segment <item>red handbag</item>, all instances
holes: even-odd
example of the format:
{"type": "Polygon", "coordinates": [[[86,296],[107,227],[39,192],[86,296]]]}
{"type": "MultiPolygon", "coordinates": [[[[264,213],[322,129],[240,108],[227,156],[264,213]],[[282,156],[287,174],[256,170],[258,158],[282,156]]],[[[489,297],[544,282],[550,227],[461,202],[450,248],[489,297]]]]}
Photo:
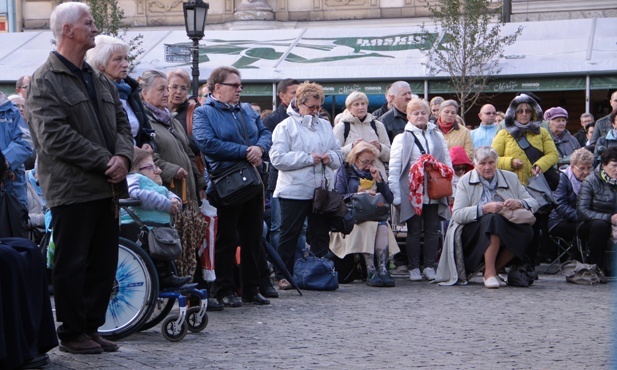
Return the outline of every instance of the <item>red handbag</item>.
{"type": "Polygon", "coordinates": [[[425,174],[427,181],[428,187],[427,194],[430,199],[437,200],[444,197],[448,196],[452,196],[452,183],[451,179],[444,177],[440,171],[429,164],[425,164],[425,174]]]}

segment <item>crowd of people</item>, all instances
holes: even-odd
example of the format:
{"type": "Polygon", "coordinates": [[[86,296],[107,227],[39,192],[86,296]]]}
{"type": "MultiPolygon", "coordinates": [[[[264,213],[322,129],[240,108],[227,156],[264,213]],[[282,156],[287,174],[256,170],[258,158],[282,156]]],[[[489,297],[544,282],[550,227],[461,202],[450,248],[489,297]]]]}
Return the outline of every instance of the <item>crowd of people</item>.
{"type": "MultiPolygon", "coordinates": [[[[353,91],[345,101],[345,111],[332,121],[323,111],[324,89],[317,83],[285,79],[277,85],[280,104],[274,111],[261,111],[259,105],[240,102],[243,88],[240,70],[225,66],[214,68],[197,96],[190,96],[191,77],[184,71],[145,71],[136,81],[129,74],[129,45],[117,38],[99,35],[87,5],[67,2],[56,7],[49,21],[58,47],[34,74],[18,79],[15,97],[0,93],[0,115],[3,119],[3,186],[28,212],[32,239],[52,228],[55,245],[53,283],[60,350],[80,355],[116,351],[119,345],[99,335],[116,270],[119,234],[136,239],[140,229],[132,216],[118,209],[119,198],[140,199],[141,205],[132,209],[145,223],[168,226],[184,206],[208,201],[218,210],[218,229],[215,245],[215,281],[203,281],[200,268],[186,276],[176,276],[169,261],[155,261],[162,288],[178,288],[192,280],[209,291],[208,311],[249,304],[266,305],[279,296],[273,282],[264,243],[270,243],[282,258],[284,266],[275,268],[275,283],[281,291],[293,287],[281,272],[284,267],[293,275],[294,263],[307,246],[316,256],[340,260],[355,254],[366,268],[366,283],[373,287],[395,287],[392,273],[404,274],[412,281],[431,281],[446,284],[462,283],[482,270],[484,287],[494,289],[507,285],[500,273],[511,263],[534,265],[551,252],[547,236],[556,235],[566,240],[582,239],[590,252],[587,261],[606,271],[613,225],[617,223],[617,91],[611,97],[612,113],[596,122],[589,112],[581,116],[581,130],[571,135],[566,128],[569,113],[562,106],[543,110],[534,94],[518,94],[503,114],[490,104],[481,106],[477,128],[469,130],[460,115],[458,102],[437,97],[427,101],[412,94],[409,82],[397,81],[388,86],[385,104],[371,114],[367,95],[353,91]],[[313,212],[313,192],[320,187],[335,191],[348,200],[358,193],[379,194],[391,207],[390,219],[358,223],[348,236],[332,229],[331,219],[313,212]],[[243,165],[258,171],[262,189],[231,204],[220,197],[212,179],[229,169],[243,165]],[[541,175],[553,192],[555,203],[547,212],[526,189],[530,180],[541,175]],[[451,183],[450,191],[436,196],[428,177],[432,170],[451,183]],[[407,234],[400,250],[392,226],[405,225],[407,234]],[[508,216],[517,212],[530,215],[535,222],[516,223],[508,216]]],[[[22,348],[7,366],[44,362],[43,353],[56,344],[47,331],[38,348],[22,348]]],[[[39,266],[42,261],[22,262],[39,266]]]]}

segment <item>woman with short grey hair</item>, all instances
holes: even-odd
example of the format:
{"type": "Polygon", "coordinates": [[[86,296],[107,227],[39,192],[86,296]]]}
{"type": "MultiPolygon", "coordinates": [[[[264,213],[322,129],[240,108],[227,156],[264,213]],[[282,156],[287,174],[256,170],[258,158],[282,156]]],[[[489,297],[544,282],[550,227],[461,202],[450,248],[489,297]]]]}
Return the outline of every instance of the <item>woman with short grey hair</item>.
{"type": "Polygon", "coordinates": [[[441,103],[436,123],[438,130],[442,132],[448,145],[448,149],[454,146],[460,146],[464,148],[469,158],[472,159],[474,147],[470,132],[464,125],[457,122],[457,114],[459,107],[458,103],[453,100],[446,100],[441,103]]]}
{"type": "Polygon", "coordinates": [[[111,80],[116,85],[122,105],[127,115],[135,145],[141,147],[145,144],[152,146],[154,141],[154,131],[146,118],[146,113],[141,100],[140,95],[141,90],[137,81],[128,76],[129,68],[129,61],[128,57],[130,46],[121,39],[104,35],[98,35],[95,39],[96,47],[89,50],[86,54],[86,59],[87,63],[111,80]]]}
{"type": "Polygon", "coordinates": [[[516,258],[522,260],[533,237],[533,231],[530,225],[512,223],[500,213],[504,210],[526,209],[534,213],[539,205],[520,183],[514,173],[497,169],[498,154],[492,147],[478,147],[474,153],[474,161],[475,169],[467,173],[459,180],[452,212],[452,218],[448,228],[435,280],[450,286],[458,281],[465,284],[468,274],[478,271],[484,263],[484,284],[486,288],[499,288],[501,284],[496,273],[516,258]]]}
{"type": "Polygon", "coordinates": [[[377,149],[379,154],[375,161],[375,165],[381,174],[385,175],[386,171],[384,163],[388,163],[390,156],[390,152],[391,146],[386,129],[382,122],[378,121],[372,114],[368,112],[368,98],[364,93],[356,91],[351,93],[345,100],[346,109],[339,123],[334,127],[333,131],[341,146],[341,150],[343,158],[347,157],[353,147],[359,142],[364,141],[372,145],[377,149]]]}

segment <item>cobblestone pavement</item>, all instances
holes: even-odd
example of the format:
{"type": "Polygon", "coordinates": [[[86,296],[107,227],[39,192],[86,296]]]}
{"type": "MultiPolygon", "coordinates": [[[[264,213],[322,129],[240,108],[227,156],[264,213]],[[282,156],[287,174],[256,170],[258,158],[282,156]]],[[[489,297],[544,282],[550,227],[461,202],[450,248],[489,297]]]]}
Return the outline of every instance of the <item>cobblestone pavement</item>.
{"type": "Polygon", "coordinates": [[[567,284],[561,275],[541,275],[536,284],[529,288],[484,289],[479,275],[467,286],[444,287],[398,279],[396,288],[372,288],[361,282],[341,286],[337,292],[305,292],[301,298],[295,291],[285,291],[268,306],[247,306],[208,313],[209,325],[202,333],[190,333],[180,342],[172,343],[165,340],[157,327],[122,340],[119,352],[97,355],[70,355],[55,349],[49,353],[51,364],[45,369],[169,369],[173,368],[196,369],[264,369],[268,368],[291,369],[402,369],[417,368],[436,369],[613,369],[611,360],[613,303],[612,292],[617,283],[589,286],[567,284]]]}

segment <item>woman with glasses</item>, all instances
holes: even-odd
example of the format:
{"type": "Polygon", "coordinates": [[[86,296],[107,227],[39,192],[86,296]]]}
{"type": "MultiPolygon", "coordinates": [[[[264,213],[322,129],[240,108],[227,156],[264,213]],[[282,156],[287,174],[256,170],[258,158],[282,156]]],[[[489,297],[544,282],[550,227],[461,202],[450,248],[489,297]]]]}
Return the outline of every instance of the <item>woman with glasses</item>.
{"type": "Polygon", "coordinates": [[[584,180],[590,175],[593,170],[594,157],[592,153],[583,147],[574,151],[570,157],[570,165],[566,168],[560,171],[560,181],[558,187],[553,193],[556,206],[552,211],[549,217],[548,224],[549,233],[553,235],[558,236],[568,241],[573,240],[576,230],[578,219],[576,207],[579,191],[584,180]]]}
{"type": "MultiPolygon", "coordinates": [[[[360,253],[364,258],[367,270],[367,285],[374,287],[394,287],[395,283],[388,271],[388,265],[389,257],[399,251],[395,237],[387,221],[366,221],[356,225],[350,234],[345,236],[340,233],[332,233],[330,240],[330,249],[337,257],[342,258],[349,254],[360,253]],[[375,258],[378,262],[375,267],[375,258]]],[[[366,193],[374,195],[379,192],[388,204],[392,203],[393,195],[384,176],[385,172],[380,171],[376,165],[379,152],[374,144],[361,140],[353,146],[348,155],[346,163],[337,170],[334,190],[348,197],[352,196],[357,193],[366,193]]]]}
{"type": "Polygon", "coordinates": [[[324,92],[323,87],[315,83],[304,82],[298,86],[295,97],[287,108],[288,118],[277,125],[272,135],[273,143],[269,154],[272,164],[279,172],[274,195],[280,200],[281,228],[279,243],[279,253],[289,271],[293,274],[297,241],[300,235],[304,221],[308,218],[307,239],[313,253],[319,256],[324,256],[328,253],[329,239],[329,224],[327,218],[312,212],[314,189],[323,186],[330,190],[333,188],[335,171],[343,164],[339,142],[334,135],[330,123],[318,116],[324,100],[324,92]]]}
{"type": "MultiPolygon", "coordinates": [[[[529,179],[533,176],[544,175],[551,189],[555,190],[559,183],[559,173],[554,167],[558,161],[559,155],[552,137],[548,130],[541,126],[542,116],[542,110],[538,103],[531,97],[525,94],[521,94],[513,99],[506,113],[504,129],[500,130],[493,141],[492,146],[496,151],[499,157],[497,164],[499,169],[515,172],[523,186],[527,186],[529,179]]],[[[547,229],[548,213],[537,214],[534,229],[534,239],[527,253],[528,263],[535,264],[536,255],[540,247],[549,243],[542,236],[547,235],[547,229]]]]}
{"type": "MultiPolygon", "coordinates": [[[[133,165],[130,172],[127,176],[129,195],[131,199],[141,200],[141,205],[137,207],[130,207],[140,221],[150,227],[171,225],[171,214],[179,213],[183,206],[180,198],[162,185],[161,170],[154,162],[151,152],[135,147],[134,152],[133,165]]],[[[180,287],[190,281],[190,276],[180,277],[173,274],[173,269],[170,261],[162,261],[154,260],[157,270],[161,289],[180,287]]],[[[121,235],[131,240],[138,240],[141,229],[137,222],[126,211],[121,210],[121,235]]],[[[142,243],[147,243],[149,239],[143,238],[142,243]]]]}
{"type": "Polygon", "coordinates": [[[406,223],[408,229],[406,244],[409,269],[409,277],[411,281],[433,280],[435,276],[434,264],[439,243],[441,221],[451,218],[447,197],[443,197],[439,199],[430,199],[427,190],[427,180],[423,170],[423,153],[429,154],[440,163],[435,163],[438,168],[446,171],[446,166],[451,173],[452,165],[446,141],[442,133],[437,129],[435,124],[429,122],[430,109],[427,102],[417,98],[411,100],[407,106],[407,123],[403,133],[396,136],[393,141],[389,166],[390,174],[388,181],[394,196],[393,204],[396,208],[399,215],[398,219],[402,223],[406,223]],[[423,266],[422,274],[419,270],[423,266]]]}
{"type": "Polygon", "coordinates": [[[139,83],[142,90],[142,98],[148,120],[155,131],[157,149],[154,155],[155,162],[162,170],[160,175],[164,185],[180,197],[182,193],[182,181],[186,180],[186,192],[188,200],[198,202],[198,190],[205,189],[205,180],[199,174],[199,170],[193,161],[194,155],[189,146],[189,141],[185,132],[180,123],[176,120],[168,109],[169,93],[167,76],[162,72],[154,70],[149,70],[144,72],[139,79],[139,83]]]}
{"type": "Polygon", "coordinates": [[[187,110],[189,106],[188,96],[191,85],[191,80],[189,74],[184,70],[178,69],[167,72],[167,74],[169,93],[168,108],[172,113],[176,113],[174,118],[180,122],[185,129],[186,127],[186,120],[187,110]]]}
{"type": "Polygon", "coordinates": [[[386,175],[385,164],[390,160],[390,141],[385,126],[368,112],[368,98],[363,92],[353,92],[347,97],[345,102],[346,110],[338,124],[334,127],[333,131],[340,144],[343,158],[346,158],[356,144],[363,141],[372,144],[378,151],[378,156],[375,161],[375,166],[382,174],[386,175]]]}

